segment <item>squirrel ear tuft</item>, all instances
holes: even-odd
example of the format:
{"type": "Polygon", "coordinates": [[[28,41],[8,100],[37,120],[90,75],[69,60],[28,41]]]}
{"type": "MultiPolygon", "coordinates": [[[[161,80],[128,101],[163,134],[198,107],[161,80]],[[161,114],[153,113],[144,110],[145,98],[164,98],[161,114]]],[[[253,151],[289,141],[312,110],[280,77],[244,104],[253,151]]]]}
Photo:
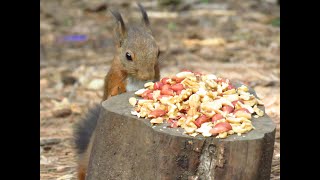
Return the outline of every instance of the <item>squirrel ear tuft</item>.
{"type": "Polygon", "coordinates": [[[147,26],[151,25],[150,24],[148,16],[143,6],[139,3],[137,3],[138,6],[142,14],[142,19],[143,23],[147,26]]]}
{"type": "Polygon", "coordinates": [[[117,22],[117,27],[115,31],[116,31],[116,35],[117,35],[119,39],[120,37],[120,41],[125,37],[126,33],[126,27],[124,23],[123,19],[120,13],[117,11],[110,10],[111,14],[113,15],[117,22]]]}

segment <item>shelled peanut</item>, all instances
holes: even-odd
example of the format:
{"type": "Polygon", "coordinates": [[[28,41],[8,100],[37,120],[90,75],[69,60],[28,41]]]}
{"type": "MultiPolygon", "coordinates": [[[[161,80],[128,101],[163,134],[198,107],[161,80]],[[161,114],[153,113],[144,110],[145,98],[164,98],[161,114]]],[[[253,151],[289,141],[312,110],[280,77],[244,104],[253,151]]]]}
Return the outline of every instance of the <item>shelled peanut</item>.
{"type": "Polygon", "coordinates": [[[182,127],[187,135],[194,136],[201,134],[206,137],[215,136],[218,138],[226,138],[228,135],[236,133],[240,135],[254,129],[251,121],[252,117],[264,116],[264,112],[256,106],[264,104],[252,94],[250,94],[249,89],[245,85],[235,88],[228,79],[218,78],[212,74],[208,74],[194,73],[190,71],[183,71],[170,78],[166,77],[155,83],[151,82],[146,83],[143,88],[134,93],[144,99],[138,99],[132,96],[128,102],[135,108],[131,113],[136,116],[149,119],[152,124],[157,124],[165,122],[169,123],[171,128],[182,127]]]}

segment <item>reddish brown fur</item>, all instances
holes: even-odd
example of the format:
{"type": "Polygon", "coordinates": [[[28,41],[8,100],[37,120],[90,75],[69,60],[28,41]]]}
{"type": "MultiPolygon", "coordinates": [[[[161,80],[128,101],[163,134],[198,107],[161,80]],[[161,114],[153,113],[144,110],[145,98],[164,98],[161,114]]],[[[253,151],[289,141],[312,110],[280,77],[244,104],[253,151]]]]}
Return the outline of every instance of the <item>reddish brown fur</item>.
{"type": "Polygon", "coordinates": [[[113,61],[110,69],[107,75],[105,76],[104,89],[103,101],[109,98],[109,97],[117,95],[125,92],[126,90],[126,83],[125,79],[127,75],[122,66],[118,57],[115,57],[113,61]]]}
{"type": "Polygon", "coordinates": [[[93,134],[91,138],[90,137],[90,141],[86,151],[81,155],[78,161],[78,179],[81,180],[85,180],[86,175],[87,171],[88,163],[89,165],[89,160],[90,156],[93,143],[93,139],[94,139],[95,134],[93,131],[93,134]]]}
{"type": "MultiPolygon", "coordinates": [[[[144,25],[145,23],[144,29],[136,28],[125,28],[123,23],[123,30],[119,26],[115,28],[115,32],[116,43],[116,53],[108,73],[105,77],[104,84],[104,90],[103,101],[108,99],[109,97],[117,95],[126,92],[126,78],[130,76],[140,80],[159,80],[160,76],[160,71],[158,61],[158,54],[157,56],[159,50],[157,46],[149,28],[149,23],[146,14],[143,14],[144,25]],[[123,58],[126,56],[122,56],[127,50],[131,50],[131,51],[136,53],[134,58],[133,63],[123,58]],[[120,46],[120,41],[122,42],[122,46],[120,46]]],[[[79,154],[78,165],[77,172],[78,170],[78,180],[85,180],[86,175],[94,137],[96,132],[94,130],[89,142],[88,146],[83,153],[79,154]]],[[[120,15],[116,15],[119,21],[120,15]]],[[[142,13],[145,10],[141,9],[142,13]]]]}
{"type": "Polygon", "coordinates": [[[86,167],[82,166],[79,166],[78,169],[78,180],[85,180],[86,170],[84,168],[86,167]]]}

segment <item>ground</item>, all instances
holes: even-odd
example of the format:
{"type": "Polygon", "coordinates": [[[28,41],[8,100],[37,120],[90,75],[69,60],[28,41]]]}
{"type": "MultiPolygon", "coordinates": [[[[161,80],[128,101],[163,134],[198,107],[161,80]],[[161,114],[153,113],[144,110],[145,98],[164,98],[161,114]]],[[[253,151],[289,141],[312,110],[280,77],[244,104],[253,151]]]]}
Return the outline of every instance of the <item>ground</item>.
{"type": "MultiPolygon", "coordinates": [[[[171,0],[161,5],[156,1],[145,1],[141,2],[148,12],[153,33],[162,52],[161,59],[161,76],[171,76],[183,68],[206,73],[211,73],[234,80],[239,80],[252,86],[265,104],[266,112],[277,125],[276,139],[272,165],[271,180],[280,179],[280,26],[280,8],[274,0],[248,0],[244,1],[230,0],[186,0],[179,4],[171,0]]],[[[58,179],[76,179],[76,158],[73,143],[72,127],[87,111],[94,103],[99,103],[102,97],[102,81],[108,70],[113,57],[114,51],[112,36],[112,30],[115,24],[108,10],[113,9],[118,9],[126,22],[131,21],[138,23],[141,17],[136,4],[129,1],[117,0],[104,1],[100,0],[85,1],[68,0],[40,1],[40,66],[40,175],[41,180],[58,179]]]]}

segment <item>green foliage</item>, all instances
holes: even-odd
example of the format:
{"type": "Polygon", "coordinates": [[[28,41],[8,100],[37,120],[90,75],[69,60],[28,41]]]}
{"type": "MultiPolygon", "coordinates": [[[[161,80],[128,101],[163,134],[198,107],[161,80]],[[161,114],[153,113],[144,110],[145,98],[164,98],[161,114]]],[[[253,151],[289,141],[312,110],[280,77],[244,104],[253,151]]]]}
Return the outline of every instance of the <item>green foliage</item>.
{"type": "Polygon", "coordinates": [[[278,27],[280,27],[280,17],[279,17],[277,18],[276,18],[271,21],[271,25],[278,27]]]}
{"type": "Polygon", "coordinates": [[[64,25],[68,27],[71,26],[72,26],[73,23],[72,20],[73,19],[67,18],[65,19],[64,20],[64,25]]]}
{"type": "Polygon", "coordinates": [[[201,0],[201,3],[209,3],[209,0],[201,0]]]}
{"type": "Polygon", "coordinates": [[[158,0],[158,3],[162,6],[177,5],[179,5],[181,2],[181,0],[158,0]]]}
{"type": "Polygon", "coordinates": [[[168,23],[168,26],[167,26],[169,30],[175,30],[176,28],[176,24],[173,22],[168,23]]]}

